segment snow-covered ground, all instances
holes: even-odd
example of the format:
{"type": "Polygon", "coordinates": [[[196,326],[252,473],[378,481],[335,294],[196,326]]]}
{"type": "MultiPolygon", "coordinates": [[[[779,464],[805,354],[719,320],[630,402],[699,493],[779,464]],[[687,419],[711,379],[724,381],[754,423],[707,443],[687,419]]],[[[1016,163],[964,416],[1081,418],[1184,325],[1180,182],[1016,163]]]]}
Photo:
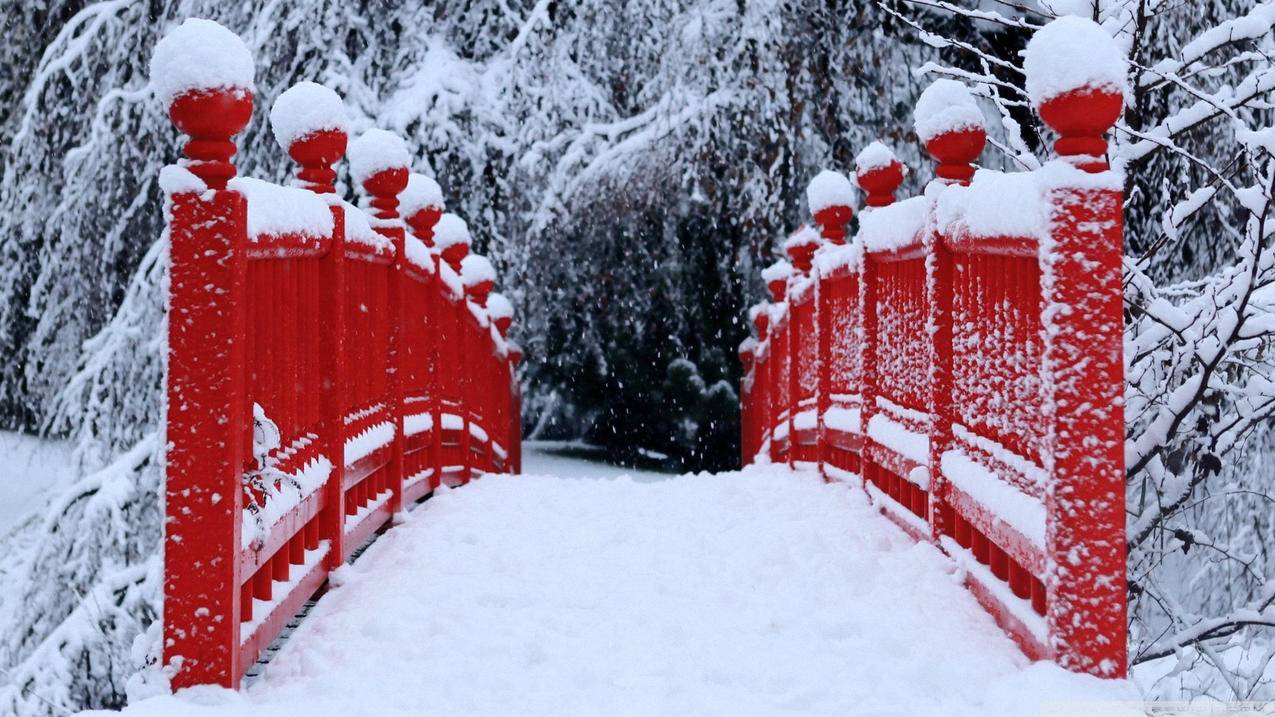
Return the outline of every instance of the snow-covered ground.
{"type": "Polygon", "coordinates": [[[1132,686],[1068,673],[1050,663],[1029,664],[965,590],[954,566],[931,546],[912,543],[871,508],[859,491],[779,467],[751,467],[741,472],[640,483],[628,479],[579,481],[585,462],[551,462],[537,451],[528,454],[530,467],[552,466],[571,476],[493,476],[435,496],[372,546],[357,563],[336,573],[336,587],[324,597],[260,678],[240,694],[210,687],[139,701],[126,711],[134,717],[200,715],[337,716],[364,714],[507,715],[511,714],[882,715],[1038,715],[1042,701],[1137,698],[1132,686]]]}
{"type": "Polygon", "coordinates": [[[526,441],[523,445],[523,473],[529,475],[549,475],[568,478],[603,479],[617,479],[627,477],[637,482],[647,482],[674,478],[674,474],[657,472],[643,469],[623,467],[591,459],[602,450],[582,443],[567,441],[526,441]]]}
{"type": "Polygon", "coordinates": [[[14,432],[0,431],[0,536],[6,534],[26,515],[42,505],[51,487],[71,478],[72,466],[69,445],[63,441],[42,439],[14,432]]]}

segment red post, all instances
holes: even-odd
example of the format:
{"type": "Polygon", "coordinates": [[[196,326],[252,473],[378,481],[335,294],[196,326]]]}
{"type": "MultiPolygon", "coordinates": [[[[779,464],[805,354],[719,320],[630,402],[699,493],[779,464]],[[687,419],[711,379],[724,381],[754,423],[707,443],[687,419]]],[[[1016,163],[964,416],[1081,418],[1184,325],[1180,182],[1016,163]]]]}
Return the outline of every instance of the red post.
{"type": "Polygon", "coordinates": [[[302,186],[332,201],[333,232],[328,250],[320,260],[321,289],[319,294],[323,319],[320,330],[318,358],[321,390],[319,398],[322,427],[323,451],[332,464],[332,470],[324,486],[325,506],[320,517],[320,539],[328,541],[328,551],[325,561],[328,571],[339,567],[343,563],[344,550],[345,492],[344,488],[346,428],[344,417],[347,406],[344,391],[346,371],[345,341],[345,214],[343,206],[337,201],[334,185],[336,174],[332,166],[344,156],[349,138],[344,131],[328,129],[310,133],[292,142],[286,151],[301,166],[297,176],[302,186]]]}
{"type": "Polygon", "coordinates": [[[1122,260],[1122,193],[1119,178],[1106,172],[1104,135],[1114,124],[1124,104],[1119,90],[1081,87],[1049,99],[1040,106],[1041,117],[1061,135],[1056,146],[1064,160],[1047,165],[1041,172],[1050,187],[1052,245],[1041,250],[1046,325],[1045,376],[1053,398],[1047,402],[1052,479],[1047,494],[1046,546],[1049,570],[1046,579],[1050,644],[1063,667],[1106,677],[1125,677],[1127,670],[1123,371],[1122,260]]]}
{"type": "MultiPolygon", "coordinates": [[[[491,394],[493,387],[486,370],[490,363],[488,357],[494,349],[489,340],[489,335],[478,333],[473,349],[474,353],[467,393],[467,401],[471,399],[475,401],[479,409],[477,413],[486,425],[486,460],[492,460],[491,443],[492,439],[490,402],[483,399],[491,394]]],[[[485,313],[488,298],[494,286],[494,272],[489,261],[481,255],[471,254],[462,261],[462,280],[466,294],[466,300],[485,313]]],[[[466,409],[466,421],[471,417],[471,411],[466,409]]],[[[481,333],[482,327],[480,323],[477,328],[481,333]]],[[[484,466],[478,466],[482,471],[484,466]]]]}
{"type": "MultiPolygon", "coordinates": [[[[370,197],[370,208],[374,210],[373,227],[377,232],[393,241],[395,255],[389,279],[389,299],[388,316],[389,338],[388,362],[389,372],[386,385],[387,401],[395,431],[390,462],[386,469],[389,488],[392,492],[390,507],[392,514],[403,509],[404,453],[404,398],[402,385],[404,352],[400,350],[404,308],[402,298],[405,229],[398,213],[398,196],[408,184],[408,171],[405,148],[403,150],[401,164],[380,168],[362,179],[361,185],[370,197]]],[[[362,136],[354,148],[357,152],[372,133],[376,133],[374,142],[403,144],[398,137],[381,130],[370,130],[362,136]]]]}
{"type": "MultiPolygon", "coordinates": [[[[431,345],[427,350],[431,368],[426,379],[429,393],[429,403],[432,422],[432,439],[430,443],[430,461],[433,471],[430,481],[431,491],[441,485],[442,463],[441,393],[442,387],[439,379],[442,359],[438,335],[441,319],[441,307],[443,287],[438,268],[439,259],[436,254],[433,259],[434,273],[427,292],[426,305],[420,309],[426,313],[428,325],[433,335],[431,345]]],[[[400,196],[400,209],[408,226],[416,237],[428,247],[434,247],[434,229],[444,211],[441,190],[433,179],[417,173],[410,173],[405,191],[400,196]]]]}
{"type": "MultiPolygon", "coordinates": [[[[829,304],[830,294],[826,285],[827,277],[815,276],[814,313],[814,325],[817,335],[817,374],[816,411],[817,419],[816,446],[819,471],[827,479],[825,466],[829,459],[829,450],[823,421],[831,405],[831,376],[832,318],[829,304]]],[[[846,227],[853,218],[853,211],[848,194],[841,196],[839,202],[831,203],[831,192],[823,197],[813,182],[806,192],[812,202],[811,207],[814,221],[819,226],[821,237],[831,245],[838,246],[845,244],[846,227]]],[[[849,181],[839,174],[835,174],[838,185],[849,186],[849,181]]]]}
{"type": "Polygon", "coordinates": [[[737,354],[739,358],[741,367],[740,389],[740,463],[741,467],[748,465],[751,457],[757,452],[753,442],[756,434],[753,424],[753,392],[750,387],[750,383],[755,383],[755,379],[751,376],[754,366],[756,340],[750,337],[746,339],[739,345],[737,354]]]}
{"type": "MultiPolygon", "coordinates": [[[[771,375],[771,367],[773,363],[769,356],[758,365],[756,353],[754,359],[754,394],[761,393],[766,397],[765,402],[752,412],[752,420],[757,426],[757,444],[754,458],[761,453],[764,444],[762,438],[771,435],[771,445],[773,449],[773,427],[771,405],[772,386],[771,375]]],[[[750,312],[757,337],[758,350],[769,341],[769,305],[763,302],[754,306],[750,312]]],[[[773,457],[773,450],[767,450],[767,457],[773,457]]]]}
{"type": "MultiPolygon", "coordinates": [[[[954,258],[942,236],[930,232],[926,239],[931,260],[927,262],[927,304],[929,311],[931,364],[929,382],[931,419],[929,435],[929,523],[932,538],[936,541],[943,535],[955,535],[946,495],[945,481],[941,468],[943,454],[953,447],[953,425],[957,420],[953,397],[953,318],[952,314],[954,258]]],[[[986,133],[984,127],[968,126],[956,131],[941,133],[926,141],[926,148],[939,164],[936,172],[941,179],[951,184],[968,185],[975,173],[973,164],[986,144],[986,133]]]]}
{"type": "MultiPolygon", "coordinates": [[[[456,313],[455,326],[460,335],[453,338],[456,342],[454,359],[459,367],[456,373],[462,386],[458,410],[462,421],[460,438],[462,458],[462,482],[467,482],[470,476],[470,444],[468,400],[463,389],[467,382],[470,347],[466,338],[467,330],[464,317],[466,297],[461,296],[455,308],[456,313]]],[[[461,263],[468,254],[470,246],[470,236],[467,226],[463,220],[452,214],[444,214],[436,225],[435,242],[440,258],[458,278],[462,273],[461,263]]]]}
{"type": "Polygon", "coordinates": [[[174,99],[169,109],[171,120],[192,139],[185,145],[189,171],[214,192],[202,193],[191,182],[171,193],[170,235],[171,259],[169,299],[164,609],[164,663],[177,668],[172,680],[173,688],[209,683],[236,687],[243,666],[239,664],[240,620],[240,537],[243,496],[241,480],[245,456],[244,435],[252,419],[245,411],[244,341],[246,332],[243,298],[246,267],[247,209],[245,197],[224,187],[235,173],[233,136],[246,125],[252,113],[252,94],[246,89],[193,90],[174,99]]]}
{"type": "Polygon", "coordinates": [[[511,341],[508,347],[508,354],[510,363],[512,415],[512,427],[509,452],[511,464],[511,472],[517,474],[521,473],[522,463],[521,434],[521,387],[516,372],[517,367],[523,359],[523,352],[519,345],[511,341]]]}

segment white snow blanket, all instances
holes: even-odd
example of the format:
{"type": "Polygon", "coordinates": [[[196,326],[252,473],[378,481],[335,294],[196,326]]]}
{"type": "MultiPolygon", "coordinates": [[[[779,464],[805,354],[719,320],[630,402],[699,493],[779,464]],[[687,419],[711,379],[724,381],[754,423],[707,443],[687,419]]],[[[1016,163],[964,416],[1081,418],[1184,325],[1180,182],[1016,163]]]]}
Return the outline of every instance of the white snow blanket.
{"type": "MultiPolygon", "coordinates": [[[[777,466],[754,466],[741,472],[638,482],[626,477],[582,481],[583,476],[491,476],[437,495],[374,544],[356,563],[337,572],[335,583],[257,681],[240,693],[209,687],[140,701],[125,712],[133,717],[423,715],[1038,715],[1043,701],[1137,699],[1131,684],[1071,674],[1050,663],[1029,663],[962,586],[959,570],[933,546],[914,543],[874,510],[859,490],[777,466]]],[[[558,459],[558,469],[587,464],[558,459]]]]}

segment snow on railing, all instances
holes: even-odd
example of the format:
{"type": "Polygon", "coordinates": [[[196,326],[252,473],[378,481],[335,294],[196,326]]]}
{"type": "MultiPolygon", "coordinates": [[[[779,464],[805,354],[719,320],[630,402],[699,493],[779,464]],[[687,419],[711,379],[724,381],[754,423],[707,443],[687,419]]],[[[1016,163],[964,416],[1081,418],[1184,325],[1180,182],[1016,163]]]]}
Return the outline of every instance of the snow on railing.
{"type": "Polygon", "coordinates": [[[1122,200],[1120,177],[1107,169],[1105,138],[1122,109],[1123,69],[1102,64],[1110,38],[1088,21],[1067,17],[1040,30],[1027,48],[1028,85],[1041,118],[1058,133],[1058,159],[1033,172],[1010,174],[974,169],[986,140],[980,111],[964,85],[939,79],[918,100],[915,129],[939,167],[924,195],[895,202],[905,169],[885,146],[874,143],[856,158],[856,179],[868,196],[858,233],[848,246],[841,243],[852,200],[832,172],[817,176],[807,196],[824,241],[818,248],[791,239],[784,244],[795,270],[781,263],[763,273],[772,301],[749,312],[757,335],[741,345],[744,459],[817,466],[829,480],[861,482],[884,513],[916,538],[934,541],[963,567],[967,586],[1030,657],[1054,659],[1070,669],[1114,678],[1126,673],[1122,330],[1121,296],[1122,200]],[[812,412],[808,373],[818,372],[812,412]]]}
{"type": "Polygon", "coordinates": [[[400,511],[442,484],[460,485],[478,472],[517,472],[520,462],[519,392],[514,370],[522,355],[506,341],[513,310],[502,296],[488,319],[488,297],[497,278],[486,258],[469,257],[470,280],[462,283],[461,262],[469,250],[469,233],[461,219],[443,214],[442,194],[434,180],[407,172],[411,157],[400,137],[372,129],[350,144],[350,164],[362,209],[337,197],[335,164],[346,154],[348,125],[342,99],[330,89],[305,81],[279,95],[269,115],[276,140],[300,166],[293,187],[235,175],[233,136],[247,125],[253,109],[253,59],[237,36],[213,22],[188,19],[157,44],[151,68],[154,86],[178,129],[189,136],[183,161],[162,171],[171,241],[164,614],[164,657],[176,688],[206,682],[232,686],[335,569],[400,511]]]}

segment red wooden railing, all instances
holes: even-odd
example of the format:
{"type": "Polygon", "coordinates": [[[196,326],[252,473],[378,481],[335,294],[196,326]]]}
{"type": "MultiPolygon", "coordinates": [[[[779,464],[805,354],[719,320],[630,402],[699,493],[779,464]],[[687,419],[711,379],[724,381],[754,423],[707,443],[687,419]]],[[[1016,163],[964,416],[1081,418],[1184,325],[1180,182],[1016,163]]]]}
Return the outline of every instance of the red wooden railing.
{"type": "MultiPolygon", "coordinates": [[[[937,176],[923,195],[895,203],[892,195],[904,179],[901,165],[876,144],[858,165],[858,185],[869,193],[858,234],[848,246],[840,241],[850,215],[848,194],[814,216],[825,237],[811,262],[809,242],[790,240],[785,245],[795,271],[776,264],[764,273],[772,301],[752,310],[757,335],[742,345],[743,458],[817,467],[827,479],[861,483],[882,512],[919,540],[933,540],[964,568],[969,589],[1031,657],[1051,658],[1074,670],[1112,677],[1126,673],[1121,250],[1122,200],[1119,176],[1106,168],[1104,139],[1121,110],[1121,93],[1108,87],[1079,86],[1056,94],[1040,107],[1041,116],[1059,134],[1058,159],[1031,173],[973,172],[986,138],[982,126],[958,126],[928,138],[926,149],[939,162],[937,176]]],[[[930,97],[952,96],[950,83],[930,97]]]]}
{"type": "MultiPolygon", "coordinates": [[[[293,188],[234,176],[232,137],[248,123],[254,99],[249,87],[193,85],[172,100],[169,115],[189,139],[182,164],[164,168],[171,252],[164,608],[164,658],[176,687],[205,683],[233,686],[338,565],[388,524],[392,516],[442,484],[459,485],[481,472],[518,472],[520,463],[519,398],[514,368],[522,354],[506,340],[513,312],[502,296],[494,316],[486,309],[495,274],[480,256],[467,259],[469,234],[461,219],[442,215],[441,194],[409,190],[408,154],[400,138],[373,129],[351,144],[352,171],[365,208],[352,207],[335,194],[333,165],[346,153],[346,134],[339,96],[306,82],[275,103],[309,123],[309,130],[283,141],[301,168],[293,188]],[[406,199],[406,225],[399,215],[399,194],[406,199]]],[[[198,43],[206,38],[194,33],[181,41],[198,43]]],[[[414,186],[433,182],[413,176],[414,186]]]]}

